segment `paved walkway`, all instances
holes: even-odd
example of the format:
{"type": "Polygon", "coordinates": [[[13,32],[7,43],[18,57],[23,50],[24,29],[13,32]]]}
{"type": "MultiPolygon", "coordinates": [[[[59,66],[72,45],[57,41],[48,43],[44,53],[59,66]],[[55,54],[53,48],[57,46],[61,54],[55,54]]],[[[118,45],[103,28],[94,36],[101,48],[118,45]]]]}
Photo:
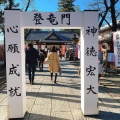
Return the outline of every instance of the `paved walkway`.
{"type": "MultiPolygon", "coordinates": [[[[27,112],[23,120],[120,120],[120,77],[118,76],[114,76],[104,77],[100,79],[99,94],[99,99],[98,103],[99,115],[95,116],[85,116],[82,114],[81,107],[81,103],[80,82],[80,78],[77,73],[78,72],[77,68],[69,63],[69,62],[63,60],[61,61],[62,71],[63,71],[62,76],[58,76],[57,83],[58,84],[54,84],[54,82],[50,80],[50,74],[48,70],[48,64],[45,64],[43,72],[36,71],[35,84],[30,86],[27,74],[26,77],[26,90],[27,98],[26,96],[27,102],[27,112]]],[[[2,87],[4,88],[0,90],[0,120],[7,120],[7,112],[6,91],[6,87],[4,86],[2,87]]]]}

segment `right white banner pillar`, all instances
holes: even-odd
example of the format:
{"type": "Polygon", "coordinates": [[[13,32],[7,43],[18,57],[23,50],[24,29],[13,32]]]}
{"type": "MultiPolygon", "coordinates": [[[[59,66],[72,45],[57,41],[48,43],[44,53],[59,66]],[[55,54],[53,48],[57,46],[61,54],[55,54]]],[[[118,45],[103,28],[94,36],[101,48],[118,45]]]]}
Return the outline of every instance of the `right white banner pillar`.
{"type": "Polygon", "coordinates": [[[98,11],[84,11],[83,20],[83,28],[81,30],[81,108],[84,115],[97,115],[98,113],[98,11]]]}

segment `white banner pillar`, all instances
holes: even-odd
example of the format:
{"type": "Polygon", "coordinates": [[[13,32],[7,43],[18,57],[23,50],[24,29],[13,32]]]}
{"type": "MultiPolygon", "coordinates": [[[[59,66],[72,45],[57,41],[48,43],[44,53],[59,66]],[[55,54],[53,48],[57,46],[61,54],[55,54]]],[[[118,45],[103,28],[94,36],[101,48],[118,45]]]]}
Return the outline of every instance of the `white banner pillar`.
{"type": "Polygon", "coordinates": [[[94,115],[98,114],[98,106],[97,101],[98,103],[98,11],[84,11],[83,24],[84,24],[82,29],[81,30],[81,108],[84,115],[94,115]]]}
{"type": "MultiPolygon", "coordinates": [[[[26,111],[26,97],[25,80],[25,56],[24,43],[24,39],[21,40],[21,11],[19,10],[5,10],[5,33],[6,57],[6,66],[7,84],[7,89],[8,107],[8,117],[11,118],[23,118],[26,111]]],[[[23,31],[22,32],[23,34],[23,31]]]]}

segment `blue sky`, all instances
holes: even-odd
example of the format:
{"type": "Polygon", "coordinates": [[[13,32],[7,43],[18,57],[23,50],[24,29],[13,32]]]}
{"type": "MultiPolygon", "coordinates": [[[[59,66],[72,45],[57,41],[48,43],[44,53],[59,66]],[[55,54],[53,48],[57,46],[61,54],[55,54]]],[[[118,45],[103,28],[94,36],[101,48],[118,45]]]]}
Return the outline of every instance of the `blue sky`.
{"type": "MultiPolygon", "coordinates": [[[[37,4],[36,3],[36,7],[41,11],[46,12],[56,12],[58,9],[58,1],[60,0],[35,0],[37,4]]],[[[90,0],[75,0],[74,5],[79,5],[81,10],[84,10],[86,3],[90,0]]]]}
{"type": "MultiPolygon", "coordinates": [[[[34,2],[34,8],[28,10],[31,11],[32,9],[37,10],[43,12],[54,12],[58,11],[58,1],[60,0],[33,0],[34,2]]],[[[88,0],[75,0],[74,5],[76,5],[74,6],[79,5],[81,11],[84,11],[82,10],[86,9],[87,3],[90,1],[88,0]]],[[[16,2],[20,1],[18,2],[22,1],[26,1],[24,0],[16,0],[16,2]]]]}
{"type": "MultiPolygon", "coordinates": [[[[60,0],[33,0],[34,2],[34,6],[33,6],[29,9],[27,10],[30,11],[35,10],[43,12],[54,12],[58,11],[58,1],[60,0]]],[[[78,5],[81,11],[83,11],[87,9],[87,2],[88,4],[89,0],[75,0],[74,5],[77,6],[78,5]]],[[[25,8],[25,3],[23,5],[22,1],[24,2],[27,0],[16,0],[15,1],[17,4],[19,1],[20,5],[20,9],[23,8],[25,8]]],[[[3,36],[0,32],[0,42],[2,40],[3,42],[3,36]]]]}

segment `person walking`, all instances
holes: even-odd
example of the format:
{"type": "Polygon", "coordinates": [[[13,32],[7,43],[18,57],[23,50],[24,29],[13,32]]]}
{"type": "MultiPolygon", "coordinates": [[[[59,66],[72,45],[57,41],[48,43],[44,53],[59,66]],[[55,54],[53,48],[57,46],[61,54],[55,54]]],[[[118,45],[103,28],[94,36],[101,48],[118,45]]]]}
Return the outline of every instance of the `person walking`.
{"type": "Polygon", "coordinates": [[[55,78],[54,83],[56,83],[57,77],[57,72],[58,72],[60,68],[59,55],[57,53],[55,46],[53,46],[51,51],[48,55],[44,62],[44,65],[49,59],[49,69],[51,77],[51,80],[53,80],[53,73],[55,73],[55,78]]]}
{"type": "Polygon", "coordinates": [[[34,48],[33,47],[33,46],[30,42],[28,45],[28,50],[26,52],[26,64],[28,65],[29,77],[30,83],[33,84],[34,82],[34,77],[37,63],[37,60],[40,60],[38,51],[34,48]]]}
{"type": "Polygon", "coordinates": [[[101,49],[102,47],[101,43],[99,43],[98,48],[98,58],[101,65],[103,62],[103,53],[101,49]]]}
{"type": "Polygon", "coordinates": [[[103,59],[103,54],[101,48],[102,47],[101,43],[99,43],[98,48],[98,78],[100,78],[102,73],[102,69],[103,59]]]}
{"type": "Polygon", "coordinates": [[[68,48],[65,54],[66,58],[66,60],[69,60],[69,50],[68,48]]]}
{"type": "Polygon", "coordinates": [[[42,49],[41,49],[39,53],[40,59],[39,64],[39,68],[42,72],[43,70],[43,63],[45,59],[45,56],[42,49]]]}

